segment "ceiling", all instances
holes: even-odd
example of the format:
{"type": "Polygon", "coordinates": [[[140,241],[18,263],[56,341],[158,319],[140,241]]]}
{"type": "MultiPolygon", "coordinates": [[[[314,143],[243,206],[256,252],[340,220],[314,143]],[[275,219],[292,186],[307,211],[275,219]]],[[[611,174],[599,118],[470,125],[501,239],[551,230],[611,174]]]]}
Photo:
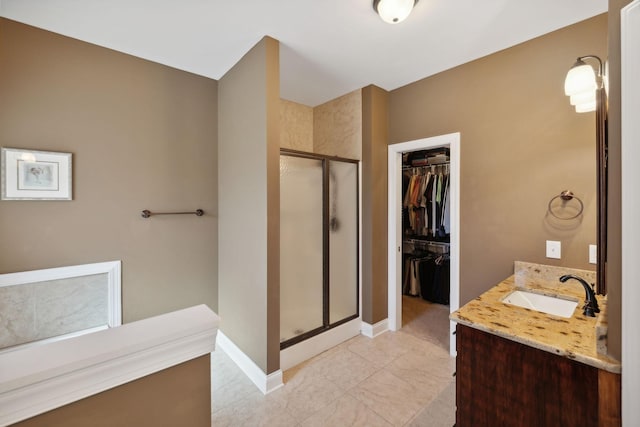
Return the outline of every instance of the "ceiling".
{"type": "Polygon", "coordinates": [[[266,34],[280,41],[281,75],[281,97],[314,107],[351,91],[372,84],[390,90],[607,11],[607,0],[420,0],[407,20],[397,25],[386,24],[374,12],[371,0],[65,0],[0,0],[0,16],[200,75],[218,80],[252,47],[266,34]]]}

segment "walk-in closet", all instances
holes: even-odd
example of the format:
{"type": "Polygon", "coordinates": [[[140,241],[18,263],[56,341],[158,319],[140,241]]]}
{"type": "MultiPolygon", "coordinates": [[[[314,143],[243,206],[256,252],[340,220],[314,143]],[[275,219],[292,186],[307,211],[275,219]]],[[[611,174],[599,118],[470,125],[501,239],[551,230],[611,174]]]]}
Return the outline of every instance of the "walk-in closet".
{"type": "Polygon", "coordinates": [[[434,149],[402,153],[402,271],[403,325],[419,335],[437,342],[448,349],[449,343],[449,325],[448,321],[450,293],[450,228],[449,177],[450,163],[449,148],[444,147],[434,149]]]}

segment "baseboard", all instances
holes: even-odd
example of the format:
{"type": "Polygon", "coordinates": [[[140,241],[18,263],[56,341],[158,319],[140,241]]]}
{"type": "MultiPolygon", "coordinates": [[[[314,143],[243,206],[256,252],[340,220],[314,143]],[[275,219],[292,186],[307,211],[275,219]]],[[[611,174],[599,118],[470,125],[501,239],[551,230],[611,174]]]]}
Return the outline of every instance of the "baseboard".
{"type": "Polygon", "coordinates": [[[285,349],[280,351],[280,365],[282,371],[286,370],[327,350],[359,334],[361,321],[357,318],[346,323],[319,334],[285,349]]]}
{"type": "Polygon", "coordinates": [[[259,367],[237,346],[221,331],[218,331],[216,343],[220,349],[224,351],[259,389],[265,395],[275,390],[283,385],[282,374],[282,370],[280,369],[268,375],[259,367]]]}
{"type": "Polygon", "coordinates": [[[361,334],[365,336],[370,338],[374,338],[389,330],[388,325],[388,318],[378,322],[373,325],[369,324],[365,322],[362,322],[361,327],[361,334]]]}

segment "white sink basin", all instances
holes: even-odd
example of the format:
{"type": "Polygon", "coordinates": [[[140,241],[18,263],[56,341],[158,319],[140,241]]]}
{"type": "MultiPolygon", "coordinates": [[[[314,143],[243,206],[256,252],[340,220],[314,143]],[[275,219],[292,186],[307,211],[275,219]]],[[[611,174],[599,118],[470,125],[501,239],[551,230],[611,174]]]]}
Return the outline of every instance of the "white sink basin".
{"type": "Polygon", "coordinates": [[[533,310],[566,318],[571,318],[578,303],[578,302],[521,290],[516,290],[503,298],[502,302],[526,308],[533,310]]]}

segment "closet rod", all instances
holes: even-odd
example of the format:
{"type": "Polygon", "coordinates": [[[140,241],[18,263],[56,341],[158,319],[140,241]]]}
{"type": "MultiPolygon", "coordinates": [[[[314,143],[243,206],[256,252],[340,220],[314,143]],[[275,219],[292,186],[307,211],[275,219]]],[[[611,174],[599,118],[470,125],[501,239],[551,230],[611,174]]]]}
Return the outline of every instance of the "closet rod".
{"type": "Polygon", "coordinates": [[[196,211],[186,212],[152,212],[148,210],[143,210],[140,215],[144,218],[148,218],[152,216],[161,215],[177,215],[190,214],[198,216],[203,216],[205,212],[201,209],[197,209],[196,211]]]}
{"type": "Polygon", "coordinates": [[[418,243],[427,245],[438,246],[450,246],[450,242],[443,242],[426,240],[418,239],[414,239],[408,238],[410,239],[405,239],[406,242],[414,243],[418,243]]]}
{"type": "Polygon", "coordinates": [[[447,163],[441,163],[429,165],[425,165],[415,166],[406,165],[402,166],[402,168],[403,170],[420,168],[429,168],[441,166],[450,166],[450,162],[445,162],[447,163]]]}

